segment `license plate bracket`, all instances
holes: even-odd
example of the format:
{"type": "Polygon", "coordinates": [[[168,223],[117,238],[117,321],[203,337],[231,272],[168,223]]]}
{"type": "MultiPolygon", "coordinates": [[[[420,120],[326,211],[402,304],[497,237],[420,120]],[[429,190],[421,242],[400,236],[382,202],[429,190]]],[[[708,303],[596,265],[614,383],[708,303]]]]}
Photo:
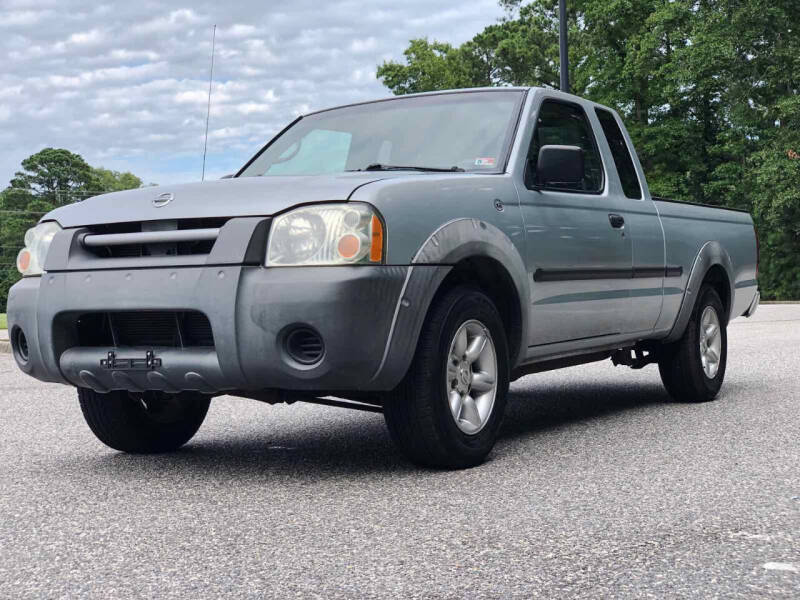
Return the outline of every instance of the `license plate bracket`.
{"type": "Polygon", "coordinates": [[[121,358],[117,356],[115,351],[109,351],[106,359],[101,359],[100,362],[101,367],[111,370],[132,371],[147,371],[155,369],[162,366],[162,360],[154,356],[153,350],[147,350],[144,357],[121,358]]]}

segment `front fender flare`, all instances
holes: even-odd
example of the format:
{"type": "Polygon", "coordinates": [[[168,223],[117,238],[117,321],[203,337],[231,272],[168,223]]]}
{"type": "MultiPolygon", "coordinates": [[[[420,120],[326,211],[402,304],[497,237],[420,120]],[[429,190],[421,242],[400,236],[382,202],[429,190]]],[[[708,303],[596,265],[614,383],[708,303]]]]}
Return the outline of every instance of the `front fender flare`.
{"type": "Polygon", "coordinates": [[[530,301],[530,287],[527,283],[527,274],[523,260],[510,238],[499,228],[479,219],[463,218],[446,223],[433,232],[417,251],[408,270],[405,282],[398,299],[384,354],[381,363],[372,379],[372,387],[379,389],[391,389],[399,383],[411,364],[420,332],[431,303],[442,282],[455,264],[464,259],[477,256],[491,258],[502,264],[511,277],[520,300],[520,311],[522,328],[517,358],[524,358],[528,334],[528,308],[530,301]]]}

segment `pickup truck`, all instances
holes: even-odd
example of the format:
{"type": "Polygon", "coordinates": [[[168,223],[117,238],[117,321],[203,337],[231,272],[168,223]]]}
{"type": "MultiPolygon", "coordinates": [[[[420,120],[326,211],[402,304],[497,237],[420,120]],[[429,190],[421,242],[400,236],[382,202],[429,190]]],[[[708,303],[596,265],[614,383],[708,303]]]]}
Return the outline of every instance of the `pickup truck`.
{"type": "Polygon", "coordinates": [[[716,398],[726,373],[727,322],[757,309],[758,242],[748,213],[653,198],[627,132],[616,111],[574,96],[542,88],[493,88],[411,95],[323,110],[296,118],[234,175],[218,181],[110,193],[51,211],[28,233],[17,264],[24,277],[10,291],[8,314],[13,353],[21,370],[37,379],[75,386],[87,424],[102,442],[119,451],[145,453],[175,450],[196,434],[214,396],[233,395],[271,403],[305,401],[382,413],[393,440],[412,462],[445,469],[479,465],[493,448],[503,416],[509,382],[528,374],[609,359],[637,369],[656,363],[667,391],[676,401],[703,402],[716,398]]]}

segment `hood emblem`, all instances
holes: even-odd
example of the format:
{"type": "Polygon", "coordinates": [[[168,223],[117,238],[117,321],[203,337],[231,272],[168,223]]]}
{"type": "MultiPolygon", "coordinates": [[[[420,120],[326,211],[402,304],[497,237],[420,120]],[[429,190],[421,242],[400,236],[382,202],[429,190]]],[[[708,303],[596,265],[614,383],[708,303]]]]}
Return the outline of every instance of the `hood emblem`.
{"type": "Polygon", "coordinates": [[[174,194],[170,192],[162,193],[152,200],[153,207],[159,208],[164,206],[170,203],[174,198],[174,194]]]}

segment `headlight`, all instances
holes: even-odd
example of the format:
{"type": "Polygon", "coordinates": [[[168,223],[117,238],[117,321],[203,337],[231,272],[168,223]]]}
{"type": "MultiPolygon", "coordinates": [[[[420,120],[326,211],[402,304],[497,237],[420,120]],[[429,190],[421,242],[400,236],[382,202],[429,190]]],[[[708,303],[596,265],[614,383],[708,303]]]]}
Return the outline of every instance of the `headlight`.
{"type": "Polygon", "coordinates": [[[28,276],[41,275],[44,267],[46,256],[53,238],[61,229],[57,223],[51,221],[42,223],[28,230],[25,235],[24,240],[25,247],[18,253],[17,260],[17,268],[23,276],[28,276]]]}
{"type": "Polygon", "coordinates": [[[325,204],[303,207],[276,217],[273,221],[269,237],[266,261],[266,266],[334,265],[349,264],[380,264],[384,257],[384,229],[382,221],[375,210],[366,204],[349,203],[345,204],[325,204]]]}

